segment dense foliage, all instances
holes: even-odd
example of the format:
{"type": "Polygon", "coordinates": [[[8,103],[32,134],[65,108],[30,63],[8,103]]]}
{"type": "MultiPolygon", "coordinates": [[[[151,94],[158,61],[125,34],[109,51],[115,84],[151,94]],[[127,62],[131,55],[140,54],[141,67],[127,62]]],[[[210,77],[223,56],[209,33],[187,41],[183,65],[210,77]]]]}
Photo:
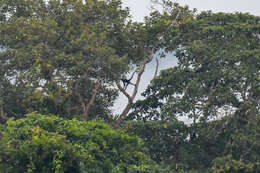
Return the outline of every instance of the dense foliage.
{"type": "Polygon", "coordinates": [[[160,76],[155,79],[145,92],[146,100],[136,105],[139,117],[155,118],[159,115],[158,110],[162,113],[160,117],[164,119],[174,119],[183,116],[187,116],[195,121],[202,120],[206,121],[210,119],[225,115],[234,114],[238,117],[247,116],[247,119],[254,119],[254,116],[259,113],[260,105],[260,77],[260,40],[259,36],[260,32],[260,17],[256,17],[251,15],[238,13],[231,14],[204,12],[196,16],[189,17],[178,25],[173,27],[166,35],[167,42],[166,49],[169,51],[174,51],[178,61],[178,66],[162,71],[160,76]]]}
{"type": "Polygon", "coordinates": [[[170,162],[173,160],[177,162],[179,161],[181,156],[178,152],[180,149],[180,147],[184,147],[185,143],[186,140],[189,134],[188,133],[188,127],[182,122],[174,122],[168,123],[160,121],[153,121],[145,122],[139,121],[141,122],[128,122],[125,126],[126,131],[130,134],[134,134],[137,135],[142,138],[145,142],[145,144],[150,150],[151,155],[152,159],[159,163],[162,162],[170,162]]]}
{"type": "Polygon", "coordinates": [[[125,172],[151,172],[149,162],[149,158],[145,153],[145,149],[142,140],[134,136],[130,136],[121,131],[112,129],[109,125],[96,121],[79,121],[75,119],[71,120],[66,120],[56,116],[47,116],[36,114],[29,114],[25,118],[18,120],[9,120],[5,125],[1,126],[0,155],[0,172],[8,173],[35,172],[42,172],[47,173],[54,172],[81,173],[79,172],[93,173],[112,172],[116,173],[125,172]]]}
{"type": "Polygon", "coordinates": [[[260,119],[249,125],[242,127],[238,130],[234,127],[234,120],[226,117],[225,118],[207,123],[198,123],[191,125],[186,125],[179,121],[170,122],[160,121],[134,122],[129,122],[125,124],[126,131],[130,134],[135,134],[144,140],[146,146],[149,150],[152,159],[161,165],[168,165],[171,171],[180,171],[197,170],[200,172],[227,173],[237,170],[251,172],[260,171],[259,163],[260,155],[259,149],[260,145],[260,119]]]}
{"type": "Polygon", "coordinates": [[[19,117],[29,112],[35,111],[46,114],[57,114],[68,117],[81,117],[81,119],[91,119],[97,117],[104,119],[113,119],[110,109],[119,92],[113,87],[115,82],[121,79],[134,65],[142,60],[145,55],[144,47],[145,41],[139,40],[143,28],[140,24],[132,23],[129,19],[128,9],[123,9],[120,0],[104,1],[94,1],[90,0],[85,2],[77,0],[53,0],[47,1],[41,0],[37,1],[21,0],[18,2],[8,0],[4,1],[0,1],[0,46],[4,48],[0,53],[0,86],[1,90],[0,95],[0,106],[4,113],[11,117],[19,117]]]}
{"type": "Polygon", "coordinates": [[[0,0],[0,123],[0,172],[6,173],[13,172],[43,173],[47,172],[130,173],[251,173],[260,172],[260,17],[241,13],[214,13],[210,11],[200,13],[167,0],[152,1],[162,5],[160,10],[153,9],[143,22],[132,22],[128,8],[122,8],[122,0],[0,0]],[[161,71],[158,76],[156,68],[154,78],[143,94],[144,99],[136,101],[138,88],[147,64],[156,57],[158,69],[159,58],[164,57],[166,53],[174,54],[178,61],[177,66],[161,71]],[[121,92],[128,101],[121,114],[114,116],[111,108],[121,92]]]}

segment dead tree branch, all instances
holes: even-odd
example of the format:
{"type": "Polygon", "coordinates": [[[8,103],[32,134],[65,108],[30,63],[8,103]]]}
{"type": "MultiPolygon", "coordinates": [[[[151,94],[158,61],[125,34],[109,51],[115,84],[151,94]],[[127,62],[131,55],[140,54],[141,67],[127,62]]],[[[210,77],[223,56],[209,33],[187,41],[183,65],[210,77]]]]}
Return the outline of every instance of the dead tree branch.
{"type": "Polygon", "coordinates": [[[156,66],[155,73],[153,79],[157,76],[159,66],[159,62],[157,57],[156,59],[156,66]]]}
{"type": "Polygon", "coordinates": [[[134,103],[134,100],[137,94],[141,78],[145,70],[146,64],[151,61],[151,57],[150,59],[147,59],[142,62],[140,70],[139,69],[138,73],[134,88],[132,95],[128,94],[123,88],[118,81],[116,84],[121,92],[128,98],[128,103],[121,114],[120,114],[118,118],[115,122],[115,125],[118,126],[122,123],[121,122],[125,120],[131,108],[134,103]]]}
{"type": "Polygon", "coordinates": [[[84,115],[83,119],[84,117],[84,119],[88,119],[89,115],[88,114],[89,110],[94,103],[95,100],[98,93],[98,92],[100,85],[100,81],[99,80],[95,83],[95,87],[93,91],[93,94],[88,104],[87,105],[84,115]]]}
{"type": "MultiPolygon", "coordinates": [[[[98,93],[98,91],[100,87],[100,79],[97,79],[96,83],[95,81],[95,86],[93,90],[93,94],[90,99],[88,103],[86,103],[84,98],[83,97],[80,93],[79,91],[78,80],[76,83],[75,87],[72,86],[72,84],[69,84],[69,86],[76,95],[78,96],[80,104],[81,104],[82,113],[81,118],[85,120],[89,119],[89,114],[88,114],[90,109],[93,105],[95,100],[98,93]]],[[[87,75],[83,76],[86,77],[86,76],[87,75]]]]}

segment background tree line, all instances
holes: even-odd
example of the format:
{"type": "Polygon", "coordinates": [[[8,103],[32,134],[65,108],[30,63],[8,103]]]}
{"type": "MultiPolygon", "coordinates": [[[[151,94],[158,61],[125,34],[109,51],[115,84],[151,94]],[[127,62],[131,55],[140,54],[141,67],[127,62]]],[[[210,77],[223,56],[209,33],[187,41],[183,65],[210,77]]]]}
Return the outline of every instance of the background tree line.
{"type": "Polygon", "coordinates": [[[153,2],[162,5],[162,10],[153,9],[143,22],[132,22],[128,8],[123,8],[121,0],[51,0],[47,1],[43,0],[1,0],[0,6],[0,117],[2,125],[0,127],[0,167],[2,172],[156,172],[176,172],[251,173],[260,171],[260,154],[258,150],[260,146],[260,122],[259,118],[260,100],[260,17],[241,13],[213,13],[209,11],[200,13],[170,1],[153,2]],[[154,77],[144,94],[145,100],[135,101],[142,75],[148,63],[154,58],[161,59],[170,51],[178,58],[178,66],[161,71],[158,76],[156,69],[154,77]],[[117,116],[113,115],[111,108],[120,92],[127,98],[128,102],[122,113],[117,116]],[[182,117],[189,118],[190,124],[180,121],[182,117]],[[128,82],[129,74],[136,77],[128,82]],[[154,56],[158,51],[162,52],[158,57],[154,56]]]}

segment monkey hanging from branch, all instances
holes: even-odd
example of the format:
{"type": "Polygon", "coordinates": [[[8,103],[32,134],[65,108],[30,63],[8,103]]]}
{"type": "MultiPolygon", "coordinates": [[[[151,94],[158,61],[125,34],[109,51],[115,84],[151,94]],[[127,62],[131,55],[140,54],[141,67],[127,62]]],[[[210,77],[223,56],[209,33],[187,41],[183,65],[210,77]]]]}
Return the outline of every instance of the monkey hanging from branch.
{"type": "Polygon", "coordinates": [[[135,73],[134,71],[133,73],[129,79],[123,78],[121,80],[123,83],[123,87],[125,91],[130,83],[132,85],[134,86],[136,85],[132,83],[131,80],[132,80],[135,73]]]}

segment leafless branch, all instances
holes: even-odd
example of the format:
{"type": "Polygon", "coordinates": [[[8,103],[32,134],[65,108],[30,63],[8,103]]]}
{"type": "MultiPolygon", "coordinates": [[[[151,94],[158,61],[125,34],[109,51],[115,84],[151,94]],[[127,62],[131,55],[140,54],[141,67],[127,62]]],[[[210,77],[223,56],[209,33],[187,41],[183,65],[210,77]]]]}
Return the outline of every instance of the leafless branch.
{"type": "Polygon", "coordinates": [[[149,60],[145,59],[142,64],[140,70],[138,72],[137,81],[136,79],[135,86],[133,92],[131,96],[122,88],[118,82],[117,81],[117,85],[120,90],[128,99],[128,103],[123,111],[119,116],[119,117],[116,121],[115,123],[117,127],[118,126],[122,123],[121,122],[125,120],[133,104],[133,102],[137,94],[141,78],[144,71],[147,63],[150,62],[149,60]]]}
{"type": "Polygon", "coordinates": [[[89,110],[94,103],[95,100],[98,93],[98,92],[100,85],[100,81],[98,80],[95,85],[95,87],[93,91],[93,94],[86,108],[84,115],[85,117],[82,118],[87,119],[88,119],[88,114],[89,110]]]}
{"type": "Polygon", "coordinates": [[[125,89],[120,85],[119,81],[117,81],[116,84],[120,91],[121,91],[129,100],[131,96],[127,93],[125,89]]]}
{"type": "Polygon", "coordinates": [[[159,64],[158,58],[156,58],[156,66],[155,73],[153,78],[155,78],[156,77],[158,72],[159,64]]]}
{"type": "Polygon", "coordinates": [[[94,103],[95,100],[98,93],[98,92],[100,85],[100,79],[98,79],[95,83],[95,88],[94,88],[92,97],[91,97],[89,102],[87,104],[84,99],[80,93],[78,91],[79,89],[78,84],[77,82],[75,87],[72,86],[72,84],[69,84],[69,86],[74,92],[78,97],[81,105],[82,111],[82,118],[85,120],[87,120],[89,117],[88,113],[91,107],[94,103]]]}

